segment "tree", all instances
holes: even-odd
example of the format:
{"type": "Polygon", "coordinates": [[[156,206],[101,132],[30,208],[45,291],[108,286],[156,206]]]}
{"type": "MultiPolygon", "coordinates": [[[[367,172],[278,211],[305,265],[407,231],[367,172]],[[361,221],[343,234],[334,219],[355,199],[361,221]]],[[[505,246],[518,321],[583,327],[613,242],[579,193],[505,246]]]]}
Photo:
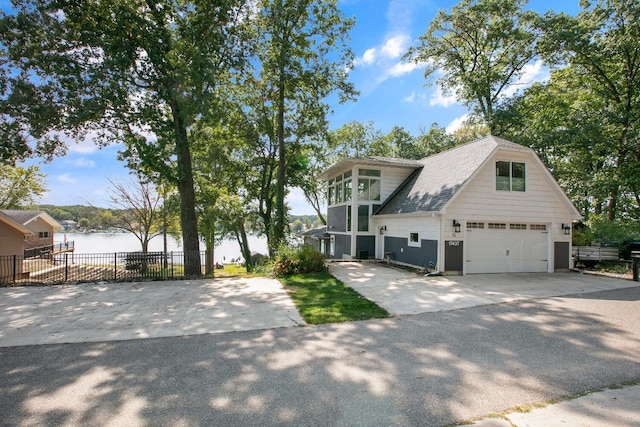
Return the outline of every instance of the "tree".
{"type": "Polygon", "coordinates": [[[38,166],[30,166],[26,167],[4,165],[0,163],[0,209],[20,209],[35,204],[36,199],[46,193],[45,175],[41,173],[38,166]]]}
{"type": "Polygon", "coordinates": [[[153,185],[145,181],[138,175],[136,179],[132,179],[128,182],[116,182],[109,180],[112,187],[108,190],[112,208],[120,210],[119,218],[124,224],[124,229],[135,235],[141,244],[141,249],[145,254],[148,250],[148,244],[150,240],[161,233],[159,210],[161,198],[153,185]]]}
{"type": "Polygon", "coordinates": [[[635,201],[636,208],[640,208],[640,23],[640,6],[638,2],[622,0],[604,0],[595,2],[582,2],[583,9],[576,17],[548,12],[540,23],[544,35],[539,48],[547,61],[557,67],[567,67],[579,89],[594,104],[599,106],[598,120],[602,138],[597,145],[603,163],[608,189],[607,216],[610,222],[620,215],[622,204],[628,196],[635,201]]]}
{"type": "Polygon", "coordinates": [[[287,164],[291,150],[286,147],[301,143],[308,135],[318,135],[327,131],[326,115],[329,109],[326,103],[327,96],[337,90],[343,101],[356,94],[353,87],[347,80],[347,67],[351,65],[352,54],[346,43],[348,32],[355,22],[351,19],[345,19],[337,6],[337,0],[261,0],[260,5],[259,34],[260,38],[258,56],[260,62],[259,81],[267,95],[263,102],[276,110],[274,134],[277,145],[278,166],[276,180],[275,212],[270,246],[277,247],[284,242],[287,213],[285,203],[286,190],[289,184],[287,164]]]}
{"type": "Polygon", "coordinates": [[[439,11],[416,46],[411,47],[404,58],[415,63],[425,64],[425,78],[430,79],[439,72],[443,75],[435,81],[446,94],[453,94],[482,117],[487,124],[492,134],[499,134],[494,117],[496,111],[500,106],[506,91],[521,75],[524,67],[536,56],[535,43],[537,37],[534,28],[536,14],[530,11],[523,11],[527,0],[462,0],[448,12],[444,10],[439,11]]]}
{"type": "Polygon", "coordinates": [[[63,153],[66,148],[62,132],[76,138],[91,137],[101,144],[124,140],[127,146],[123,155],[134,168],[151,177],[161,176],[174,183],[180,195],[180,211],[186,275],[200,275],[200,259],[186,254],[199,250],[189,131],[195,119],[209,112],[216,103],[216,90],[230,70],[240,67],[245,58],[241,27],[249,20],[244,0],[186,1],[99,0],[91,2],[60,2],[52,0],[18,0],[13,2],[15,14],[2,16],[0,39],[2,63],[2,128],[11,149],[7,155],[16,157],[40,154],[51,156],[63,153]],[[36,149],[31,149],[28,142],[31,137],[37,141],[36,149]]]}

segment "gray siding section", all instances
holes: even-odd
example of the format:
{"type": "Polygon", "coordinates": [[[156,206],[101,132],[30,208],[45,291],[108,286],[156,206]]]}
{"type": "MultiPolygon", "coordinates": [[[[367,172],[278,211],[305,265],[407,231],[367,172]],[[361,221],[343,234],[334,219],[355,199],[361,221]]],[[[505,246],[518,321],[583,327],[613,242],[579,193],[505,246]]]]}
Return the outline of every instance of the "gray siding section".
{"type": "Polygon", "coordinates": [[[375,236],[356,236],[356,257],[360,251],[368,251],[368,257],[371,258],[375,257],[375,236]]]}
{"type": "Polygon", "coordinates": [[[350,254],[351,248],[351,236],[347,235],[335,234],[335,246],[334,255],[330,258],[337,259],[341,259],[343,254],[350,254]]]}
{"type": "Polygon", "coordinates": [[[393,237],[385,236],[385,240],[384,249],[385,253],[391,252],[391,259],[401,262],[421,267],[428,266],[432,261],[435,266],[438,261],[437,251],[438,249],[438,241],[422,239],[420,247],[408,246],[408,238],[393,237]]]}
{"type": "Polygon", "coordinates": [[[327,221],[328,230],[335,232],[346,232],[347,205],[342,205],[328,208],[327,221]]]}

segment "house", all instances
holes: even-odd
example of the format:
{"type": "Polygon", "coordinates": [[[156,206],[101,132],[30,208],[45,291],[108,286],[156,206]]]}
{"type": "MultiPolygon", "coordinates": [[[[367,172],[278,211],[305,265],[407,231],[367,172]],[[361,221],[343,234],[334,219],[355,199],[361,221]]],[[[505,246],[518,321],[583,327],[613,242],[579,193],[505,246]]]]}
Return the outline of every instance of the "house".
{"type": "Polygon", "coordinates": [[[327,230],[330,236],[330,258],[377,258],[420,267],[431,266],[435,271],[450,274],[521,272],[551,272],[568,269],[570,265],[571,223],[581,216],[534,151],[526,147],[494,136],[490,136],[420,160],[373,157],[345,159],[329,168],[318,177],[328,183],[328,203],[327,230]]]}
{"type": "Polygon", "coordinates": [[[328,256],[329,250],[329,246],[330,236],[327,232],[327,226],[323,226],[321,227],[313,228],[299,233],[303,240],[303,245],[310,246],[315,250],[328,256]]]}
{"type": "Polygon", "coordinates": [[[24,244],[26,239],[34,233],[31,230],[5,213],[5,211],[0,211],[0,240],[3,244],[0,244],[0,256],[13,255],[22,255],[24,250],[24,244]]]}
{"type": "Polygon", "coordinates": [[[1,213],[5,216],[11,218],[14,222],[19,224],[31,232],[23,239],[20,250],[11,254],[16,254],[23,255],[24,252],[31,249],[47,247],[53,247],[54,236],[54,232],[62,230],[62,226],[58,222],[45,212],[29,210],[2,210],[1,213]]]}

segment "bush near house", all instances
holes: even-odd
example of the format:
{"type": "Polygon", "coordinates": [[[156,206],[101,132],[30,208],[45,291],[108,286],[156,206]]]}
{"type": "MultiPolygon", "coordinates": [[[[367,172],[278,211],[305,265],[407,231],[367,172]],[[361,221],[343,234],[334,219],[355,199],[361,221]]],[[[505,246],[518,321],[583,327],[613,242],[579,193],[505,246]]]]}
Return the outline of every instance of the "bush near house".
{"type": "Polygon", "coordinates": [[[281,277],[296,274],[302,274],[314,272],[321,272],[326,270],[325,261],[323,254],[319,253],[309,246],[303,246],[300,248],[294,248],[283,246],[279,250],[274,262],[274,272],[277,277],[281,277]]]}

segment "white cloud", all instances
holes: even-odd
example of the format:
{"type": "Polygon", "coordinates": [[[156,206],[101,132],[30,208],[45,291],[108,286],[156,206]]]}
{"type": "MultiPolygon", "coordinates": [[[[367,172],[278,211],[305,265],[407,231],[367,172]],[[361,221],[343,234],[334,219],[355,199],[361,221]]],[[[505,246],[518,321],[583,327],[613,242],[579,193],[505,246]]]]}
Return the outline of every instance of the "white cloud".
{"type": "Polygon", "coordinates": [[[77,180],[70,175],[72,174],[67,173],[61,174],[63,175],[58,176],[57,181],[64,183],[71,184],[73,184],[77,182],[77,180]]]}
{"type": "Polygon", "coordinates": [[[425,64],[421,63],[407,62],[409,63],[403,62],[399,62],[390,67],[388,71],[388,75],[393,77],[397,77],[411,72],[418,68],[423,68],[425,64]]]}
{"type": "Polygon", "coordinates": [[[445,129],[448,133],[453,133],[457,130],[461,128],[464,123],[469,117],[470,115],[467,113],[455,119],[448,124],[445,129]]]}
{"type": "Polygon", "coordinates": [[[382,54],[387,58],[394,59],[404,54],[408,49],[408,45],[411,38],[406,34],[399,34],[386,40],[384,44],[381,49],[382,54]]]}
{"type": "Polygon", "coordinates": [[[449,107],[457,102],[456,96],[452,94],[448,95],[444,95],[442,88],[438,86],[436,90],[432,95],[429,102],[429,106],[436,106],[449,107]]]}
{"type": "Polygon", "coordinates": [[[362,57],[361,62],[362,63],[366,65],[370,65],[371,64],[375,61],[376,55],[376,48],[371,48],[366,50],[362,57]]]}
{"type": "Polygon", "coordinates": [[[510,97],[522,89],[525,89],[529,87],[535,82],[543,82],[548,80],[550,76],[548,68],[545,67],[541,59],[532,64],[528,64],[524,66],[520,78],[514,83],[507,87],[501,95],[504,97],[510,97]]]}
{"type": "Polygon", "coordinates": [[[405,98],[404,101],[408,103],[412,103],[414,102],[416,97],[416,94],[413,90],[410,95],[405,98]]]}
{"type": "Polygon", "coordinates": [[[81,157],[74,160],[65,159],[65,163],[76,167],[85,168],[91,168],[95,167],[95,161],[87,159],[83,157],[81,157]]]}

